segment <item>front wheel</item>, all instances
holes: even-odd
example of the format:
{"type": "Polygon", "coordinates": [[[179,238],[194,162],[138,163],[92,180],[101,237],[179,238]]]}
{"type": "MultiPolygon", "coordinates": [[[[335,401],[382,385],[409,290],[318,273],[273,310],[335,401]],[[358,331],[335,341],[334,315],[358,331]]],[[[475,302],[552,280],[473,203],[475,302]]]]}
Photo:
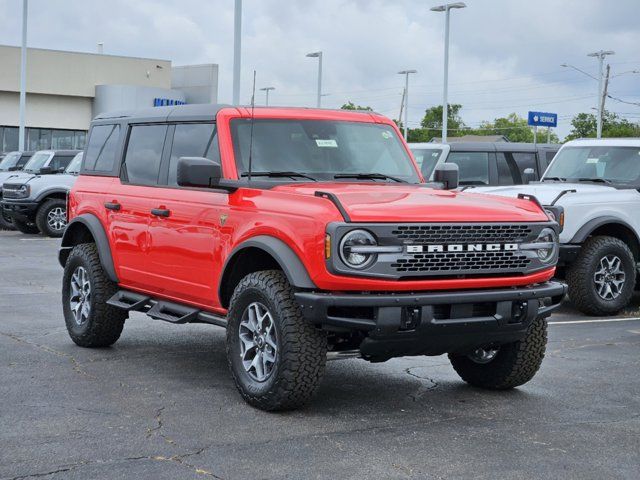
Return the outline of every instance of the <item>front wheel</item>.
{"type": "Polygon", "coordinates": [[[31,222],[27,222],[13,218],[13,224],[16,229],[22,233],[27,234],[37,234],[40,232],[38,228],[35,224],[31,222]]]}
{"type": "Polygon", "coordinates": [[[283,273],[279,271],[262,271],[247,275],[235,289],[228,314],[227,337],[227,354],[229,366],[235,383],[243,398],[254,407],[269,411],[296,409],[307,403],[318,388],[325,369],[327,346],[326,335],[305,321],[293,294],[293,290],[283,273]]]}
{"type": "Polygon", "coordinates": [[[607,236],[597,236],[588,239],[584,244],[577,259],[568,271],[567,278],[570,299],[579,310],[585,314],[599,316],[616,314],[628,305],[632,297],[636,281],[636,263],[632,252],[624,242],[616,238],[607,236]]]}
{"type": "Polygon", "coordinates": [[[63,234],[67,224],[66,217],[66,201],[63,199],[52,198],[44,202],[40,207],[36,215],[36,225],[43,234],[50,237],[61,237],[63,234]]]}
{"type": "Polygon", "coordinates": [[[533,378],[540,366],[545,354],[547,338],[547,323],[545,318],[537,318],[531,324],[524,339],[519,341],[493,348],[480,348],[468,355],[448,355],[454,369],[463,380],[471,385],[485,389],[502,390],[510,389],[525,384],[533,378]]]}

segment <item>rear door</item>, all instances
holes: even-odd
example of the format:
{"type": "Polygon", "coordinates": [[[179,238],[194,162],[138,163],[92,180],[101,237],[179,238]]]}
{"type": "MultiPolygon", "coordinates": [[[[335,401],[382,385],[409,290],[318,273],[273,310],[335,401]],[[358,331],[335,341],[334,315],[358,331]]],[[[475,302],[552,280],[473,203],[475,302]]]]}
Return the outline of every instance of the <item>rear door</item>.
{"type": "Polygon", "coordinates": [[[222,263],[220,244],[221,227],[228,214],[228,192],[201,188],[184,188],[177,185],[177,165],[180,157],[203,157],[220,162],[216,127],[214,123],[176,123],[169,127],[167,144],[168,154],[164,157],[159,186],[153,192],[152,206],[156,213],[152,213],[149,222],[149,245],[146,265],[149,274],[148,278],[161,295],[176,298],[206,307],[217,306],[212,304],[217,295],[215,291],[222,263]]]}

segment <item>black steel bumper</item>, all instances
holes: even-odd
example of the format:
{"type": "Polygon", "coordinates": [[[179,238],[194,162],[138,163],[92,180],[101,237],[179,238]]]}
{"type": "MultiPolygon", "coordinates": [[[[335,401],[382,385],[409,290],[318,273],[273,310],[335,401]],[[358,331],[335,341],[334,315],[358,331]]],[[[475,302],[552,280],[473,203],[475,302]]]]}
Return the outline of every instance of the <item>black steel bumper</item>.
{"type": "Polygon", "coordinates": [[[385,293],[349,294],[297,292],[295,296],[307,320],[328,330],[345,331],[362,331],[366,335],[360,346],[361,354],[373,360],[385,360],[392,357],[410,355],[439,355],[445,353],[470,351],[481,346],[499,345],[522,339],[534,318],[549,316],[560,304],[567,291],[566,284],[551,281],[528,287],[462,291],[396,294],[385,293]]]}
{"type": "Polygon", "coordinates": [[[11,200],[3,199],[0,203],[0,207],[5,211],[3,212],[13,218],[24,221],[33,221],[35,217],[39,205],[37,202],[29,201],[11,200]]]}

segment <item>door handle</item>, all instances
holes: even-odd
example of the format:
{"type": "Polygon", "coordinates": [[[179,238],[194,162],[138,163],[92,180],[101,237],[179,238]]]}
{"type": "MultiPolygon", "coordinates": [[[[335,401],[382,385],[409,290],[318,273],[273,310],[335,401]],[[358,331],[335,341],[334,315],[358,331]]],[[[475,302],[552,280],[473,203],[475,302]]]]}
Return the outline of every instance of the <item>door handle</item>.
{"type": "Polygon", "coordinates": [[[106,209],[114,211],[119,211],[121,208],[121,204],[118,204],[120,203],[113,201],[115,202],[105,202],[104,205],[106,209]]]}
{"type": "Polygon", "coordinates": [[[169,217],[170,215],[170,210],[168,209],[156,208],[151,210],[151,214],[155,216],[162,217],[169,217]]]}

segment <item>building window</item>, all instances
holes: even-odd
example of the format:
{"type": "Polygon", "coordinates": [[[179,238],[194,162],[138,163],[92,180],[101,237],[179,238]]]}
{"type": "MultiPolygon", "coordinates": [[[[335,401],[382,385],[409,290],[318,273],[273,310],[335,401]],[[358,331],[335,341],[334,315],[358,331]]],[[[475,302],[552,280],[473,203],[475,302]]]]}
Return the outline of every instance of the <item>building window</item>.
{"type": "Polygon", "coordinates": [[[2,127],[2,135],[0,138],[0,148],[2,152],[7,152],[14,151],[18,149],[18,127],[2,127]]]}
{"type": "Polygon", "coordinates": [[[51,148],[60,150],[65,149],[74,149],[74,132],[66,130],[53,130],[52,137],[51,148]]]}

